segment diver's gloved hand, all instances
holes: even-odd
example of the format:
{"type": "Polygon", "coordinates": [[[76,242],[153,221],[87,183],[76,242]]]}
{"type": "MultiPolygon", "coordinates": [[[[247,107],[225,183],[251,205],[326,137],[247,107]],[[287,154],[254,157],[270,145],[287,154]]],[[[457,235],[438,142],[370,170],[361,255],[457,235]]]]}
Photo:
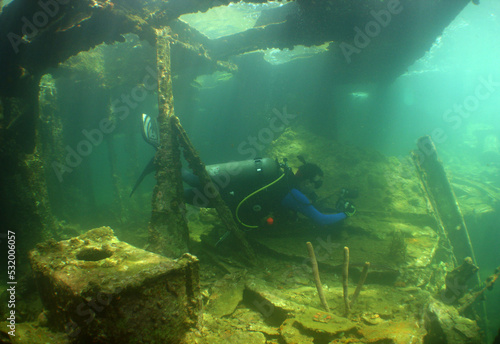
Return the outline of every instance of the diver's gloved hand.
{"type": "Polygon", "coordinates": [[[349,217],[352,216],[356,212],[356,208],[355,207],[351,202],[347,201],[346,200],[343,206],[344,210],[343,212],[349,217]]]}

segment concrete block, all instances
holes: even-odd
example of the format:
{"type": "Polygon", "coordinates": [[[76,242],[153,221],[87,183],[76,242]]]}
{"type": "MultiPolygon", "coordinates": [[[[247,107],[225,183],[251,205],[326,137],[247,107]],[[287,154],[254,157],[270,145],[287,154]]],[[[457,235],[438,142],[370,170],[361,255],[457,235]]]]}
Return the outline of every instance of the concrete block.
{"type": "Polygon", "coordinates": [[[80,236],[65,241],[41,243],[30,254],[30,260],[35,278],[51,327],[56,330],[64,331],[77,343],[179,343],[188,329],[196,325],[200,308],[199,295],[199,266],[197,258],[187,253],[177,260],[167,258],[132,246],[117,239],[110,227],[102,227],[91,230],[80,236]]]}

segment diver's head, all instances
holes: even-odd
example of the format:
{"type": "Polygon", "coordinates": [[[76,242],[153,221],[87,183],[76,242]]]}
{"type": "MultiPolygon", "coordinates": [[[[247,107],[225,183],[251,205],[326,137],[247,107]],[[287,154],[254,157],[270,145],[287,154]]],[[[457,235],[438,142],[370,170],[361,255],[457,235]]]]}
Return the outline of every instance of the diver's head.
{"type": "Polygon", "coordinates": [[[305,163],[300,167],[295,174],[295,180],[298,187],[301,191],[307,194],[308,193],[314,192],[314,189],[318,189],[323,183],[322,176],[323,178],[323,172],[319,166],[315,164],[311,163],[305,163]]]}

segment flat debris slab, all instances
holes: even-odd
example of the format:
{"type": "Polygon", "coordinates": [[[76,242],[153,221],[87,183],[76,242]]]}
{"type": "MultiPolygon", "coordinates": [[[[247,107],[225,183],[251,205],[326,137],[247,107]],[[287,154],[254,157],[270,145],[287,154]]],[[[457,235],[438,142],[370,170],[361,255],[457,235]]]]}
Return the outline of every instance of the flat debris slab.
{"type": "Polygon", "coordinates": [[[258,332],[238,331],[234,331],[228,330],[223,333],[219,333],[215,335],[208,335],[198,339],[191,341],[187,343],[206,344],[250,344],[248,343],[257,344],[266,344],[266,339],[263,333],[258,332]]]}
{"type": "Polygon", "coordinates": [[[213,287],[215,291],[211,294],[206,307],[206,311],[217,317],[227,316],[232,314],[243,299],[243,293],[245,286],[244,282],[241,278],[236,280],[228,279],[223,279],[215,283],[213,287]]]}
{"type": "Polygon", "coordinates": [[[249,304],[264,316],[269,324],[281,324],[288,318],[294,317],[297,312],[303,312],[306,308],[306,307],[289,300],[283,299],[278,291],[274,291],[268,286],[262,283],[251,283],[246,285],[244,292],[244,298],[246,303],[249,304]]]}
{"type": "Polygon", "coordinates": [[[282,337],[286,344],[300,343],[305,344],[314,344],[314,338],[310,336],[304,334],[298,329],[296,325],[297,323],[295,319],[287,319],[280,327],[280,333],[282,337]]]}
{"type": "Polygon", "coordinates": [[[310,307],[307,311],[296,316],[296,326],[311,334],[316,338],[325,337],[332,339],[344,333],[355,331],[357,327],[356,324],[346,318],[340,317],[332,313],[317,310],[310,307]]]}
{"type": "Polygon", "coordinates": [[[359,331],[363,338],[365,343],[380,343],[403,344],[422,344],[424,336],[426,335],[426,331],[418,325],[417,321],[404,320],[402,321],[394,321],[382,321],[376,324],[362,327],[359,331]]]}
{"type": "Polygon", "coordinates": [[[199,327],[190,331],[182,344],[268,344],[266,337],[277,337],[278,333],[276,329],[266,326],[263,322],[262,316],[254,311],[244,308],[240,308],[228,317],[216,317],[207,312],[202,315],[202,319],[199,327]],[[257,329],[252,325],[257,325],[257,329]]]}
{"type": "Polygon", "coordinates": [[[52,329],[65,332],[76,342],[111,343],[163,342],[174,343],[180,342],[188,329],[196,325],[200,308],[199,295],[199,264],[196,257],[186,254],[177,260],[170,259],[132,246],[117,239],[110,227],[99,227],[73,239],[57,242],[51,241],[37,245],[30,253],[30,259],[36,283],[52,329]]]}

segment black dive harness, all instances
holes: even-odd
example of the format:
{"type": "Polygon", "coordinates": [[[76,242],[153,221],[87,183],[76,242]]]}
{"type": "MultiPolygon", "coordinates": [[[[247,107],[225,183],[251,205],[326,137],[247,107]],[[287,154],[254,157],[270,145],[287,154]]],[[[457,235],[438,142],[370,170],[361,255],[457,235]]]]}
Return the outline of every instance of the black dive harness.
{"type": "MultiPolygon", "coordinates": [[[[265,190],[275,184],[288,175],[289,168],[287,164],[287,159],[285,158],[283,163],[278,165],[283,169],[283,173],[277,178],[273,181],[251,193],[247,196],[241,201],[239,203],[235,211],[235,216],[239,223],[243,226],[250,229],[254,229],[260,227],[257,225],[249,225],[245,223],[240,219],[239,214],[240,207],[248,200],[252,197],[265,190]]],[[[257,208],[253,207],[255,211],[259,211],[262,209],[257,208]]],[[[260,172],[259,168],[256,161],[257,172],[260,172]]]]}
{"type": "MultiPolygon", "coordinates": [[[[277,159],[275,162],[279,167],[282,171],[275,179],[265,185],[250,193],[240,201],[236,207],[235,212],[235,216],[239,224],[245,227],[244,231],[249,231],[253,229],[259,228],[261,226],[255,225],[247,224],[240,217],[240,211],[241,207],[253,198],[257,196],[279,182],[285,180],[287,184],[287,189],[289,189],[289,185],[288,178],[292,172],[290,168],[287,163],[288,159],[284,158],[282,163],[278,163],[277,159]]],[[[257,174],[263,174],[263,159],[255,159],[255,170],[257,174]]],[[[222,236],[216,244],[216,246],[220,244],[231,233],[228,231],[222,236]]],[[[255,204],[252,208],[253,211],[258,212],[262,209],[259,204],[255,204]]]]}

